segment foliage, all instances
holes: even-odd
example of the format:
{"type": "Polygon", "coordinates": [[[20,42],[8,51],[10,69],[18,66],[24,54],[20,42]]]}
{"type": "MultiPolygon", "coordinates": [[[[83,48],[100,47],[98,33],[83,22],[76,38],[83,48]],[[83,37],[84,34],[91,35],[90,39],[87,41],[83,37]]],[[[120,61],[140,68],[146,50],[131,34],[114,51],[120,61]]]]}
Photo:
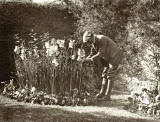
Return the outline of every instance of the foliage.
{"type": "MultiPolygon", "coordinates": [[[[67,91],[71,91],[72,89],[76,88],[79,90],[91,90],[90,85],[92,88],[95,84],[88,80],[90,76],[88,76],[92,70],[87,69],[88,65],[82,63],[83,57],[84,59],[85,54],[84,50],[78,47],[75,40],[67,40],[57,39],[57,40],[54,38],[50,39],[48,34],[46,33],[42,36],[41,37],[42,42],[37,43],[33,45],[32,41],[33,40],[38,40],[37,33],[33,31],[28,35],[32,37],[32,40],[28,42],[22,41],[20,42],[18,46],[18,42],[17,45],[14,50],[16,54],[15,59],[16,63],[17,77],[18,82],[23,88],[26,84],[30,86],[30,87],[34,86],[40,90],[42,90],[53,94],[63,93],[67,91]]],[[[17,43],[21,38],[20,39],[19,35],[15,35],[15,39],[17,43]]]]}
{"type": "Polygon", "coordinates": [[[138,113],[140,112],[147,115],[152,116],[155,118],[159,119],[160,103],[160,95],[158,95],[158,90],[157,88],[152,91],[150,91],[145,88],[143,88],[140,94],[136,93],[134,93],[129,97],[128,98],[128,103],[129,101],[128,108],[126,105],[126,109],[128,109],[132,112],[136,112],[138,113]]]}
{"type": "Polygon", "coordinates": [[[57,94],[59,95],[52,94],[48,94],[42,91],[38,91],[35,87],[31,87],[31,88],[27,85],[24,87],[16,88],[13,84],[13,80],[11,80],[9,84],[5,84],[4,89],[2,93],[3,96],[6,96],[12,99],[14,99],[18,101],[19,102],[25,102],[34,104],[49,105],[53,105],[70,106],[84,105],[89,105],[91,102],[91,98],[89,93],[85,91],[80,91],[77,89],[73,89],[72,91],[63,93],[64,94],[57,94]]]}
{"type": "MultiPolygon", "coordinates": [[[[81,38],[82,34],[85,30],[89,30],[95,33],[99,34],[103,34],[108,36],[114,40],[120,47],[123,51],[125,56],[124,60],[122,64],[124,68],[121,68],[120,77],[119,75],[116,83],[117,87],[122,84],[122,86],[127,85],[130,90],[134,89],[139,91],[144,87],[151,89],[158,85],[159,77],[158,73],[159,69],[159,40],[159,21],[158,21],[160,17],[158,13],[159,13],[160,2],[156,0],[127,0],[107,1],[103,7],[99,2],[97,2],[90,0],[85,1],[81,0],[84,3],[82,8],[80,10],[79,19],[77,22],[77,31],[75,32],[75,36],[81,38]]],[[[97,72],[101,72],[101,68],[98,69],[97,72]]],[[[99,66],[100,68],[100,63],[97,63],[99,66]]]]}

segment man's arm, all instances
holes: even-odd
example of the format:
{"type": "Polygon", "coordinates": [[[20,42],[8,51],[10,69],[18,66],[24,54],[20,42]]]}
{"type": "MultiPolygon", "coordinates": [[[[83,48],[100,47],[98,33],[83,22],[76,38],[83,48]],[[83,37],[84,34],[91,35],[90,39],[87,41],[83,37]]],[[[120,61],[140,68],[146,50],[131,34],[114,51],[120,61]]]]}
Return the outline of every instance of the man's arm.
{"type": "MultiPolygon", "coordinates": [[[[98,59],[100,58],[98,57],[100,57],[104,58],[106,54],[105,54],[107,46],[106,48],[107,43],[106,45],[107,42],[104,40],[100,40],[99,43],[99,48],[97,51],[94,46],[94,44],[91,51],[91,55],[92,54],[94,54],[92,52],[95,51],[93,52],[97,54],[91,56],[90,54],[86,59],[89,61],[94,61],[98,59]],[[90,57],[89,58],[89,56],[90,56],[90,57]]],[[[109,54],[108,53],[108,55],[109,55],[109,54]]]]}
{"type": "Polygon", "coordinates": [[[97,53],[98,54],[93,55],[91,58],[92,62],[93,61],[99,58],[100,57],[102,57],[103,59],[105,52],[105,45],[100,45],[99,49],[97,53]]]}
{"type": "Polygon", "coordinates": [[[95,54],[96,54],[96,52],[94,48],[92,46],[90,53],[87,57],[87,59],[90,58],[95,54]]]}
{"type": "Polygon", "coordinates": [[[101,57],[103,58],[104,54],[104,50],[102,49],[101,49],[97,52],[99,53],[97,53],[91,57],[87,57],[86,60],[87,61],[94,61],[101,57]]]}

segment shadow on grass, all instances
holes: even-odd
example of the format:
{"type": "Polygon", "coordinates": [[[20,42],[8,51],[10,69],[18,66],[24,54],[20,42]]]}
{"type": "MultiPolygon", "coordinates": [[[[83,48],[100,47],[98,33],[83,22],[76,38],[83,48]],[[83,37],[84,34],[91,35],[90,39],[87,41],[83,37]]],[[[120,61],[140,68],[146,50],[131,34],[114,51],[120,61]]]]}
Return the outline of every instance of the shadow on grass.
{"type": "Polygon", "coordinates": [[[96,101],[96,106],[101,107],[108,107],[106,106],[111,107],[122,108],[126,105],[128,104],[127,96],[121,95],[114,95],[114,96],[111,100],[111,101],[100,100],[96,101]]]}
{"type": "Polygon", "coordinates": [[[151,120],[138,119],[130,118],[118,117],[107,115],[97,116],[90,113],[80,113],[68,111],[62,110],[59,108],[41,107],[30,107],[22,105],[14,105],[8,106],[0,105],[0,121],[5,122],[148,122],[146,121],[151,122],[151,120]]]}

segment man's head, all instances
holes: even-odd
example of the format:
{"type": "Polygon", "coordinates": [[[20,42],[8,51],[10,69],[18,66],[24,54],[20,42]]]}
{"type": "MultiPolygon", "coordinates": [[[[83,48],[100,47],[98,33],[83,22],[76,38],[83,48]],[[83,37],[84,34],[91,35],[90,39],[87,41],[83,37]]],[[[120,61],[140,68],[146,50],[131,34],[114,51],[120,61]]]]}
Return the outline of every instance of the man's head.
{"type": "Polygon", "coordinates": [[[83,43],[88,44],[94,43],[93,42],[93,34],[91,32],[87,31],[83,34],[83,43]]]}

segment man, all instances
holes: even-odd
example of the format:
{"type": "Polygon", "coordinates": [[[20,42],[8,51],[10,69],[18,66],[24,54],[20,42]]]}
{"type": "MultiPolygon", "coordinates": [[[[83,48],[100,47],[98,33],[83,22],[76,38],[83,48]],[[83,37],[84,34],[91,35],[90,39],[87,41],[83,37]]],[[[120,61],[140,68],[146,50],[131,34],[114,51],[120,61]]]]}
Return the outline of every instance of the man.
{"type": "Polygon", "coordinates": [[[104,70],[102,74],[103,79],[101,88],[100,92],[95,96],[98,98],[102,98],[103,96],[106,100],[110,100],[111,91],[113,87],[114,81],[113,79],[116,74],[117,70],[117,69],[123,58],[123,54],[121,50],[118,47],[114,41],[108,37],[103,35],[97,35],[90,33],[92,32],[86,31],[83,36],[83,43],[91,46],[91,50],[90,55],[83,61],[86,62],[92,62],[94,61],[103,59],[105,61],[105,65],[104,70]]]}

